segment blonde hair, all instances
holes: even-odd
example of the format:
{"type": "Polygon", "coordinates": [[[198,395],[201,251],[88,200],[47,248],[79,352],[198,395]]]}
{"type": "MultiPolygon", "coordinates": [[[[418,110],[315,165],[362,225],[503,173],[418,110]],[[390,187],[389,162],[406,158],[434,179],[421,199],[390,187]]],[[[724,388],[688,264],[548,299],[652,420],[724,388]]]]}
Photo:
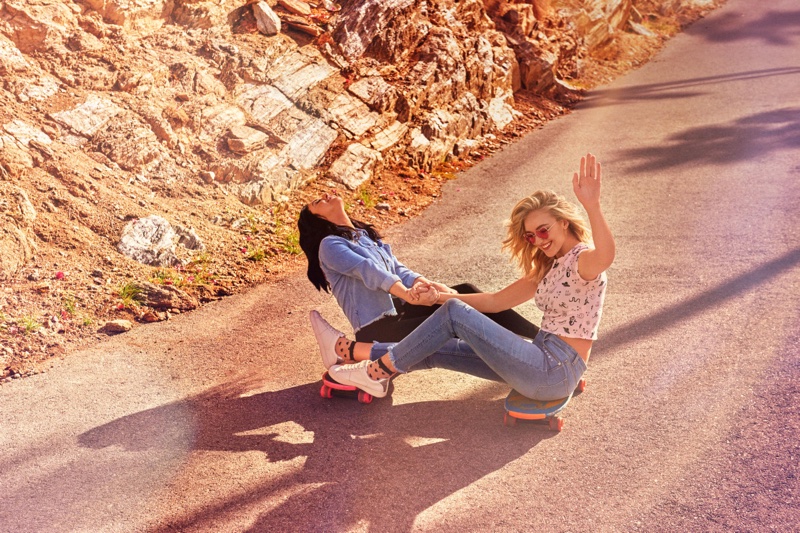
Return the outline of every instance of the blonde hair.
{"type": "Polygon", "coordinates": [[[567,230],[571,233],[580,241],[588,244],[591,240],[591,232],[578,207],[551,191],[545,190],[540,190],[521,200],[513,208],[510,219],[506,221],[507,236],[502,243],[503,250],[509,250],[511,257],[519,266],[524,273],[537,283],[544,277],[554,262],[554,258],[549,258],[542,250],[527,242],[524,237],[526,231],[524,227],[525,218],[532,212],[540,210],[546,210],[555,217],[557,221],[567,220],[568,224],[567,230]]]}

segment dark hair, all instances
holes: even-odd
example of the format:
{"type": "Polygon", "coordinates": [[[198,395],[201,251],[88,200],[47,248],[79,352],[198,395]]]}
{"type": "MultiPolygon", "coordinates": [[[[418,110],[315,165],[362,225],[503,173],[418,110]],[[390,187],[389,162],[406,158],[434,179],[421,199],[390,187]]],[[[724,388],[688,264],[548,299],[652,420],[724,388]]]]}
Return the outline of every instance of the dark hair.
{"type": "MultiPolygon", "coordinates": [[[[333,235],[348,239],[356,238],[356,233],[352,228],[337,225],[312,213],[306,204],[302,209],[298,218],[299,242],[301,248],[306,256],[308,263],[307,276],[317,290],[329,292],[330,286],[321,268],[319,260],[319,250],[321,242],[325,237],[333,235]]],[[[356,228],[365,230],[370,238],[376,242],[382,238],[372,225],[351,218],[352,223],[356,228]]]]}

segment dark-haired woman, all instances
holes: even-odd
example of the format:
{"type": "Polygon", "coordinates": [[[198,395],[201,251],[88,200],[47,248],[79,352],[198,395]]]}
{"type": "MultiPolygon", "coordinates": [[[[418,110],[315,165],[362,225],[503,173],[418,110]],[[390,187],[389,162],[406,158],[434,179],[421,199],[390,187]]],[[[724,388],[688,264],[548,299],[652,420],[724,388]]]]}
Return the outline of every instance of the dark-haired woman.
{"type": "MultiPolygon", "coordinates": [[[[464,294],[481,292],[471,285],[464,284],[451,287],[431,281],[406,267],[398,260],[373,226],[350,218],[346,212],[342,198],[327,194],[305,206],[301,211],[298,222],[300,245],[308,260],[307,276],[318,290],[332,292],[355,332],[355,339],[361,342],[397,342],[408,335],[439,307],[435,303],[440,294],[464,294]]],[[[513,310],[486,315],[497,323],[522,336],[534,338],[540,329],[513,310]]],[[[324,321],[312,320],[312,325],[317,329],[324,321]]],[[[323,361],[327,369],[338,361],[323,361]]]]}

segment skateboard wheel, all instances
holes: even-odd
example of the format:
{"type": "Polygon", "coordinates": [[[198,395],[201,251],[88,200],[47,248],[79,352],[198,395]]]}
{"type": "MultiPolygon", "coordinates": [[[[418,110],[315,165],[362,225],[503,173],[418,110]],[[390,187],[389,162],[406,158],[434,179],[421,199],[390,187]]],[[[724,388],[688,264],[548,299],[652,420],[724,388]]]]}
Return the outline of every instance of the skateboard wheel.
{"type": "Polygon", "coordinates": [[[371,403],[373,399],[373,396],[363,391],[359,391],[358,394],[358,400],[360,403],[367,404],[371,403]]]}
{"type": "Polygon", "coordinates": [[[508,427],[512,427],[516,425],[517,419],[509,414],[507,411],[504,415],[504,425],[508,427]]]}
{"type": "Polygon", "coordinates": [[[326,385],[322,385],[320,392],[321,397],[324,398],[328,399],[332,398],[332,390],[326,385]]]}
{"type": "Polygon", "coordinates": [[[580,392],[579,393],[584,391],[586,387],[586,380],[582,378],[583,379],[580,379],[576,387],[576,392],[580,392]]]}
{"type": "Polygon", "coordinates": [[[564,420],[558,417],[554,417],[549,419],[548,424],[550,430],[558,432],[562,431],[564,420]]]}

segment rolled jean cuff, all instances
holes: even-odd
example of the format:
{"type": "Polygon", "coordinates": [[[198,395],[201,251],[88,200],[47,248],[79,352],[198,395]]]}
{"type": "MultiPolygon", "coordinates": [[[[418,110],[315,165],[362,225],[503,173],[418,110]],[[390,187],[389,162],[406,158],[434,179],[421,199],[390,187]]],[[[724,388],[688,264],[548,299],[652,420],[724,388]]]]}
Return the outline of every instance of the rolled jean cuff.
{"type": "Polygon", "coordinates": [[[370,350],[370,360],[375,361],[379,359],[388,352],[390,352],[391,348],[397,343],[377,342],[373,342],[372,346],[370,350]]]}

